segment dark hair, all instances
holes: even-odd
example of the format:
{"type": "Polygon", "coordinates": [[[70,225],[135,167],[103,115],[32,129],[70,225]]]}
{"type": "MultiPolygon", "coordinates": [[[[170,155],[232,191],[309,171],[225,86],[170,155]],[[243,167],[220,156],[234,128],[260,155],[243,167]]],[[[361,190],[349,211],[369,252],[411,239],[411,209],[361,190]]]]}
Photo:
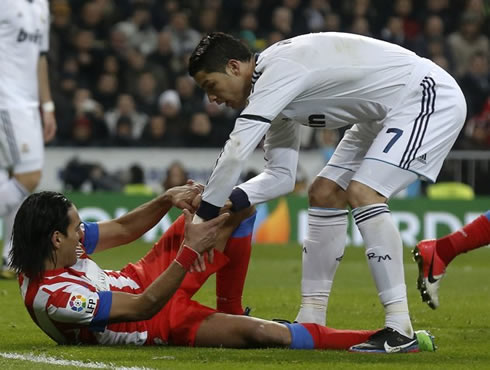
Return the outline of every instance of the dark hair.
{"type": "Polygon", "coordinates": [[[32,278],[42,277],[44,270],[44,263],[48,257],[54,262],[53,246],[51,240],[53,233],[58,231],[66,235],[68,226],[70,222],[68,214],[68,210],[72,207],[73,203],[60,193],[47,191],[32,194],[23,201],[16,215],[14,223],[12,237],[13,245],[10,254],[10,267],[19,273],[24,273],[32,278]]]}
{"type": "Polygon", "coordinates": [[[230,35],[220,32],[213,32],[204,37],[199,43],[191,55],[188,69],[190,75],[194,77],[199,71],[203,71],[207,73],[214,72],[225,72],[225,67],[230,59],[236,59],[243,62],[251,60],[252,53],[248,47],[238,39],[230,35]]]}

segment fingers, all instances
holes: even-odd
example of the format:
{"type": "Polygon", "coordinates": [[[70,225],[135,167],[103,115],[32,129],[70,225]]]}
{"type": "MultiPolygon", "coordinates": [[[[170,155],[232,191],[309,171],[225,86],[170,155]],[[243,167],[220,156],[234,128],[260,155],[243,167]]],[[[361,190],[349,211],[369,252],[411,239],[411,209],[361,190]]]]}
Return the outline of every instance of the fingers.
{"type": "Polygon", "coordinates": [[[228,213],[223,213],[217,217],[208,221],[206,221],[208,227],[210,228],[214,227],[218,228],[221,227],[230,216],[230,214],[228,213]]]}
{"type": "Polygon", "coordinates": [[[201,202],[202,196],[201,198],[201,194],[197,194],[192,201],[191,206],[194,208],[192,209],[197,209],[199,206],[201,202]]]}
{"type": "Polygon", "coordinates": [[[208,251],[208,261],[211,265],[212,264],[214,263],[214,248],[208,251]]]}
{"type": "Polygon", "coordinates": [[[183,213],[185,218],[185,223],[187,224],[191,224],[192,222],[193,215],[191,213],[188,209],[183,209],[183,213]]]}

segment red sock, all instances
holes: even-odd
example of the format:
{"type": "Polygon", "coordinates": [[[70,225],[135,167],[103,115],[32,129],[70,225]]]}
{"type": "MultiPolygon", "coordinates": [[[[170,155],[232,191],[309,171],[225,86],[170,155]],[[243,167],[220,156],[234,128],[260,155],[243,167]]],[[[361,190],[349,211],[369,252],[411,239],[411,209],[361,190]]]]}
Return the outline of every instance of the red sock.
{"type": "Polygon", "coordinates": [[[458,231],[457,231],[436,241],[436,251],[439,256],[444,262],[447,265],[458,255],[486,245],[490,243],[490,221],[487,215],[482,215],[458,231]]]}
{"type": "Polygon", "coordinates": [[[255,215],[243,221],[227,242],[224,253],[229,259],[229,263],[217,271],[216,278],[217,311],[233,314],[243,314],[242,297],[247,272],[251,253],[251,243],[253,227],[253,223],[255,219],[255,215]]]}
{"type": "Polygon", "coordinates": [[[352,346],[367,341],[369,337],[379,330],[340,330],[327,327],[316,324],[307,324],[301,324],[306,328],[313,338],[315,349],[348,349],[352,346]]]}

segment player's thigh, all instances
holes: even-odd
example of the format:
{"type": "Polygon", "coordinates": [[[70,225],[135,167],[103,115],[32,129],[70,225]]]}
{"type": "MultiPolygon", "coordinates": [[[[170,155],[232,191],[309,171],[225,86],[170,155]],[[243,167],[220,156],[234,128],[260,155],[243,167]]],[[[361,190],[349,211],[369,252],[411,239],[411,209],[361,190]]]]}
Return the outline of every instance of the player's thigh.
{"type": "Polygon", "coordinates": [[[42,134],[42,125],[39,110],[35,108],[25,108],[23,109],[8,109],[0,110],[0,144],[1,148],[0,155],[0,166],[4,168],[11,168],[14,174],[20,174],[39,171],[42,169],[44,161],[44,146],[42,134]]]}
{"type": "Polygon", "coordinates": [[[365,159],[384,162],[413,173],[424,179],[434,182],[438,176],[444,160],[452,147],[464,123],[466,112],[466,106],[464,97],[453,78],[440,68],[435,68],[422,82],[418,89],[412,91],[404,100],[404,104],[392,111],[383,123],[384,127],[377,136],[366,154],[365,159]]]}
{"type": "Polygon", "coordinates": [[[375,124],[356,124],[346,131],[342,139],[336,148],[331,158],[327,164],[320,172],[317,176],[328,179],[334,182],[344,190],[347,189],[354,175],[360,167],[362,162],[372,143],[382,126],[375,124]]]}
{"type": "Polygon", "coordinates": [[[206,318],[200,326],[195,339],[195,346],[204,347],[250,348],[271,347],[276,347],[287,346],[291,341],[289,330],[286,326],[275,322],[260,319],[247,316],[216,313],[206,318]]]}

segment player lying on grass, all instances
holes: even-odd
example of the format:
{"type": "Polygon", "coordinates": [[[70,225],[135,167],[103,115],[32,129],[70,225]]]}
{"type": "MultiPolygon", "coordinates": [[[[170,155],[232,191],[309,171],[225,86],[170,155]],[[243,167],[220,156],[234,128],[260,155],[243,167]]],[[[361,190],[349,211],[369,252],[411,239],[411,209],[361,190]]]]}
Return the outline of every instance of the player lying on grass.
{"type": "MultiPolygon", "coordinates": [[[[14,226],[11,266],[19,273],[22,296],[31,317],[40,328],[58,344],[121,344],[152,345],[165,344],[187,346],[244,348],[251,347],[286,347],[298,349],[346,349],[375,335],[376,331],[337,330],[314,324],[282,324],[241,315],[225,313],[206,307],[191,299],[211,274],[221,271],[234,262],[223,253],[235,238],[249,238],[253,227],[254,210],[250,208],[231,216],[225,213],[213,220],[199,224],[192,224],[192,214],[186,209],[143,259],[135,264],[130,263],[119,271],[103,270],[87,255],[134,241],[159,221],[173,205],[191,209],[200,202],[201,185],[189,184],[173,189],[117,219],[98,223],[82,222],[74,205],[60,193],[44,192],[33,194],[26,199],[18,211],[14,226]],[[187,273],[199,254],[216,247],[213,261],[204,272],[187,273]]],[[[421,344],[433,350],[432,339],[425,331],[419,334],[421,344]]],[[[409,351],[419,351],[419,341],[415,340],[409,351]]],[[[408,351],[394,344],[389,351],[408,351]]],[[[239,263],[248,265],[248,257],[239,263]]]]}
{"type": "Polygon", "coordinates": [[[414,258],[418,264],[419,270],[419,276],[417,282],[417,286],[421,294],[422,300],[428,304],[432,309],[436,309],[439,305],[438,289],[442,278],[449,263],[458,255],[483,246],[490,244],[490,210],[485,213],[459,230],[453,233],[436,240],[424,240],[418,243],[413,252],[414,258]]]}

